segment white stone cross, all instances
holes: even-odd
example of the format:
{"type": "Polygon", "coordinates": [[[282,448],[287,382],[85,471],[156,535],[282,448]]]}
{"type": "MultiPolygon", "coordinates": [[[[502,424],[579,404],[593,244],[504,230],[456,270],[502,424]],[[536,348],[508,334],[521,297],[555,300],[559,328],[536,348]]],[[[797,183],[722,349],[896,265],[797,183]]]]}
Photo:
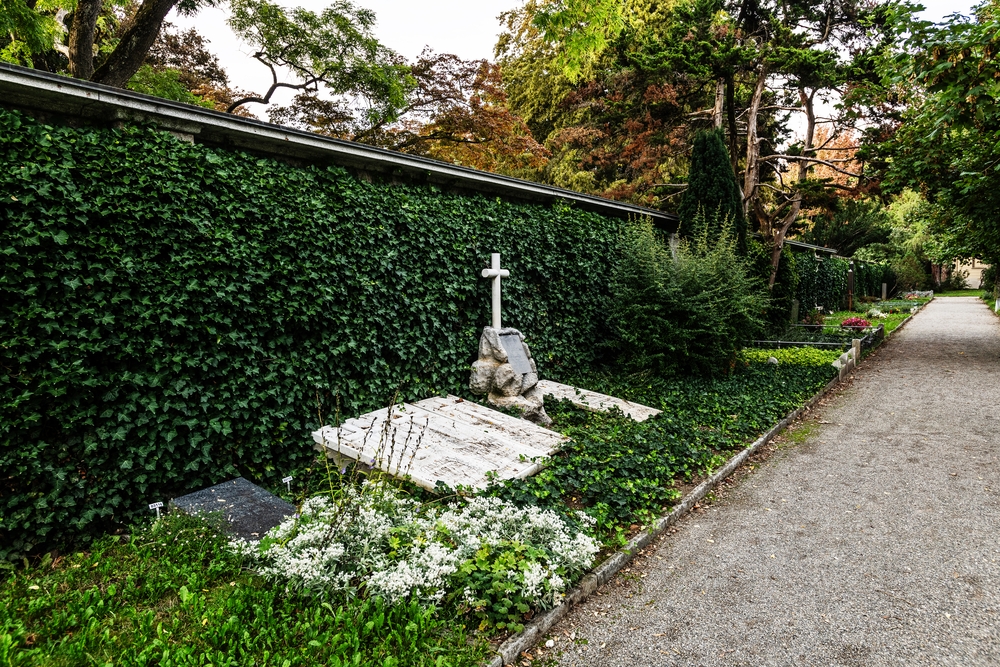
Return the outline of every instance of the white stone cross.
{"type": "Polygon", "coordinates": [[[492,278],[492,327],[496,329],[501,329],[501,288],[500,279],[509,277],[509,270],[500,268],[500,253],[491,253],[491,267],[482,270],[482,277],[487,278],[492,278]]]}

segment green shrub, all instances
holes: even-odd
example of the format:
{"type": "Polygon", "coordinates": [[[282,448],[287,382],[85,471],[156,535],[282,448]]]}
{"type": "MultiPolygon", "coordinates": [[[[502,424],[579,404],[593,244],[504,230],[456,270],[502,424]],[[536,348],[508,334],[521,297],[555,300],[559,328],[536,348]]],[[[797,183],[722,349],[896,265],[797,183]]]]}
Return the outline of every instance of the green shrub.
{"type": "Polygon", "coordinates": [[[698,229],[671,249],[649,223],[636,222],[623,229],[619,257],[612,279],[612,320],[620,339],[626,365],[635,368],[651,368],[661,372],[719,372],[727,369],[736,351],[760,330],[768,298],[757,286],[744,261],[736,252],[735,240],[724,230],[717,238],[710,238],[707,230],[717,225],[706,226],[704,216],[700,216],[698,229]]]}
{"type": "Polygon", "coordinates": [[[892,263],[892,267],[898,279],[899,287],[904,290],[922,290],[931,288],[931,277],[927,270],[927,262],[923,259],[913,250],[908,250],[905,254],[894,259],[892,263]]]}
{"type": "Polygon", "coordinates": [[[831,350],[812,347],[791,347],[776,349],[763,349],[749,348],[741,351],[739,355],[740,360],[750,363],[762,363],[767,362],[769,358],[774,358],[781,364],[805,366],[819,366],[830,365],[842,354],[842,350],[831,350]]]}
{"type": "Polygon", "coordinates": [[[547,207],[355,177],[341,167],[301,166],[181,141],[164,132],[132,126],[117,130],[44,125],[17,112],[0,110],[0,252],[0,407],[0,560],[126,523],[155,502],[241,474],[266,483],[313,455],[308,432],[318,426],[317,408],[329,416],[337,399],[344,416],[384,406],[398,389],[405,401],[466,387],[481,327],[489,322],[489,283],[478,276],[492,252],[501,252],[512,278],[504,284],[504,322],[527,332],[536,360],[549,378],[592,361],[608,337],[607,292],[620,221],[561,205],[547,207]]]}
{"type": "Polygon", "coordinates": [[[1000,265],[996,264],[992,264],[983,271],[981,281],[982,287],[988,298],[995,298],[1000,295],[997,288],[1000,283],[1000,265]]]}
{"type": "Polygon", "coordinates": [[[702,211],[708,213],[713,221],[720,223],[711,230],[716,235],[723,226],[724,221],[729,221],[731,231],[736,238],[736,246],[740,254],[745,254],[747,247],[746,230],[747,226],[742,204],[742,194],[731,163],[723,132],[719,129],[698,131],[693,140],[687,190],[683,194],[678,210],[679,224],[678,234],[684,238],[700,233],[702,211]]]}

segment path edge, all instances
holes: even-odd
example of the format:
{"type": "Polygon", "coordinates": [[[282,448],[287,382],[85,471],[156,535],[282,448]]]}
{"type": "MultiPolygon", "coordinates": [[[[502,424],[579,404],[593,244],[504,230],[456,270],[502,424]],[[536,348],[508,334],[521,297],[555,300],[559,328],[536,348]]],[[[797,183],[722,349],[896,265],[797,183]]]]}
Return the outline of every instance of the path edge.
{"type": "MultiPolygon", "coordinates": [[[[560,604],[536,617],[519,633],[509,638],[496,649],[494,658],[483,667],[501,667],[514,664],[521,653],[535,646],[542,637],[557,623],[565,617],[573,606],[587,599],[632,560],[638,552],[650,544],[668,528],[689,512],[693,506],[744,463],[746,459],[784,430],[796,419],[811,408],[842,382],[838,375],[804,404],[790,413],[754,442],[736,454],[721,468],[691,491],[685,498],[668,513],[659,517],[650,529],[642,532],[633,537],[626,546],[616,552],[594,568],[574,588],[567,592],[560,604]]],[[[915,314],[910,314],[886,338],[886,342],[914,318],[915,314]]]]}
{"type": "MultiPolygon", "coordinates": [[[[534,618],[521,632],[509,638],[495,650],[495,656],[483,667],[501,667],[514,664],[521,653],[535,646],[550,629],[567,615],[574,606],[586,600],[599,588],[607,583],[644,548],[648,546],[687,513],[722,481],[731,475],[754,453],[783,431],[796,419],[811,408],[841,383],[838,375],[805,403],[791,412],[755,441],[729,459],[725,465],[700,484],[686,496],[668,513],[659,517],[650,528],[634,536],[625,547],[617,551],[594,568],[572,589],[567,592],[560,604],[534,618]]],[[[902,322],[896,331],[902,327],[902,322]]]]}

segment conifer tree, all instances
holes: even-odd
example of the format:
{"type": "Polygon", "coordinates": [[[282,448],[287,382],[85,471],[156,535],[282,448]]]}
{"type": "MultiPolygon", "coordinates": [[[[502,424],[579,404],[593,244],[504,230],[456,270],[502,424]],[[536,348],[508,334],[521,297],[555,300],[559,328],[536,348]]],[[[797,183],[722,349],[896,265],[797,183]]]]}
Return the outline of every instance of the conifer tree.
{"type": "Polygon", "coordinates": [[[745,254],[746,246],[746,223],[742,205],[742,198],[721,130],[700,131],[694,139],[689,173],[688,188],[684,194],[678,212],[680,219],[679,235],[686,238],[695,235],[694,222],[701,208],[704,212],[704,219],[722,226],[728,221],[731,233],[736,237],[739,251],[745,254]]]}

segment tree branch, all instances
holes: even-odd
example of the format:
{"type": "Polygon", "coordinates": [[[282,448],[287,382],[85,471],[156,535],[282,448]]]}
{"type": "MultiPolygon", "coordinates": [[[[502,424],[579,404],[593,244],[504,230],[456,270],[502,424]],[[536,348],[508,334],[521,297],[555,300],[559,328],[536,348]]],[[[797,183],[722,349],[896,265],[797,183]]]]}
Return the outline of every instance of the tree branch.
{"type": "Polygon", "coordinates": [[[131,24],[109,57],[93,75],[91,81],[123,89],[139,69],[160,32],[163,21],[167,14],[176,4],[178,0],[143,0],[131,24]]]}
{"type": "Polygon", "coordinates": [[[861,179],[861,175],[844,170],[836,166],[835,162],[852,162],[856,160],[852,159],[846,159],[831,161],[804,156],[780,155],[771,155],[760,158],[761,161],[788,160],[788,161],[807,162],[824,165],[836,171],[845,175],[861,179]]]}
{"type": "Polygon", "coordinates": [[[233,113],[234,110],[247,103],[251,102],[265,104],[269,104],[270,99],[279,88],[286,88],[294,90],[302,90],[314,87],[320,82],[324,80],[322,76],[315,76],[301,84],[291,84],[279,82],[274,65],[263,58],[263,53],[258,51],[253,57],[269,68],[272,74],[272,84],[263,97],[253,96],[249,96],[236,100],[226,109],[226,113],[233,113]]]}

